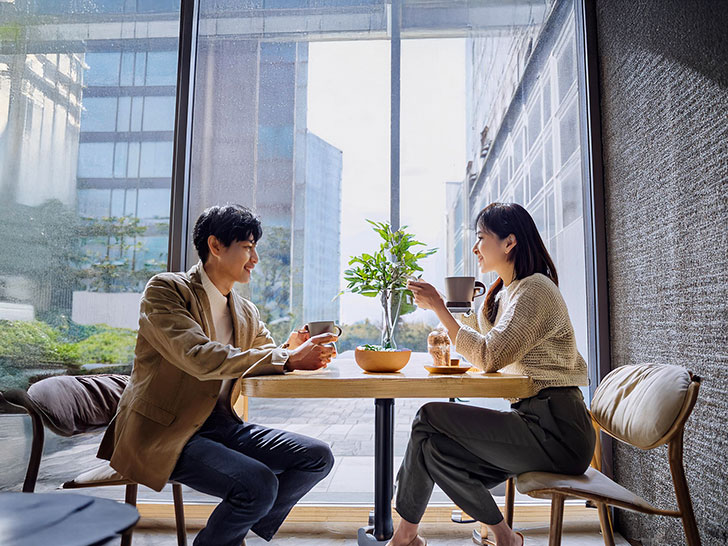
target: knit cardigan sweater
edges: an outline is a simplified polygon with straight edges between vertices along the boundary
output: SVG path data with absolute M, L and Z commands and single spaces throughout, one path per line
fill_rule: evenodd
M 577 350 L 575 336 L 566 305 L 558 288 L 551 279 L 539 272 L 531 276 L 513 281 L 508 287 L 503 287 L 497 295 L 499 306 L 495 324 L 491 325 L 487 318 L 484 304 L 479 312 L 460 316 L 461 327 L 455 339 L 455 349 L 475 366 L 486 372 L 504 371 L 510 373 L 526 375 L 532 378 L 532 396 L 547 387 L 566 386 L 582 386 L 588 384 L 586 363 Z

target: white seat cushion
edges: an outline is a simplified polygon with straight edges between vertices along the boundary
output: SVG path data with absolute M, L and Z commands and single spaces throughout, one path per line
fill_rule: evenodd
M 133 484 L 134 482 L 125 478 L 110 466 L 108 461 L 100 465 L 82 473 L 73 480 L 64 483 L 61 488 L 68 489 L 94 487 Z
M 619 367 L 608 374 L 599 385 L 591 402 L 591 412 L 597 422 L 606 432 L 619 439 L 642 449 L 651 449 L 665 442 L 665 435 L 673 425 L 685 402 L 691 379 L 687 370 L 679 366 L 646 364 Z

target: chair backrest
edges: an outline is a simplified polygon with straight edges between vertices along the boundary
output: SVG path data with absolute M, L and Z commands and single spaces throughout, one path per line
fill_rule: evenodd
M 81 376 L 56 376 L 44 379 L 32 385 L 27 392 L 27 396 L 40 414 L 45 425 L 57 434 L 64 436 L 71 436 L 100 429 L 106 427 L 114 416 L 122 393 L 128 382 L 129 376 L 117 374 L 101 374 Z
M 628 365 L 617 368 L 604 377 L 595 392 L 591 404 L 591 412 L 595 421 L 607 433 L 620 440 L 645 450 L 654 448 L 669 441 L 676 432 L 681 429 L 691 412 L 697 396 L 697 389 L 700 380 L 682 367 L 670 365 L 643 364 L 645 365 Z

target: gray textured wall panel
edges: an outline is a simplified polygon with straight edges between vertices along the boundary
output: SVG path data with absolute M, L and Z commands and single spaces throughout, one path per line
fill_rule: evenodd
M 728 346 L 728 1 L 609 0 L 597 2 L 597 17 L 605 173 L 612 366 L 644 362 L 661 362 L 686 366 L 704 378 L 698 403 L 687 427 L 685 453 L 688 480 L 704 545 L 728 545 Z M 675 507 L 665 446 L 649 453 L 619 445 L 615 452 L 615 473 L 618 481 L 658 506 Z M 650 517 L 619 511 L 618 524 L 624 535 L 648 545 L 681 545 L 686 542 L 680 524 L 671 518 Z

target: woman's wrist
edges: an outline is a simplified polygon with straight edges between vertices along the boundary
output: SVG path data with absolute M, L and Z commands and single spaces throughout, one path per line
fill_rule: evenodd
M 435 305 L 433 310 L 438 317 L 439 318 L 443 317 L 441 316 L 451 315 L 445 303 L 444 299 L 440 298 Z
M 444 302 L 439 302 L 433 309 L 434 312 L 441 324 L 445 325 L 445 322 L 449 313 L 446 306 L 445 306 Z
M 455 343 L 456 336 L 460 329 L 460 324 L 454 317 L 446 306 L 444 301 L 442 301 L 435 311 L 438 318 L 443 326 L 448 330 L 448 334 L 453 344 Z

